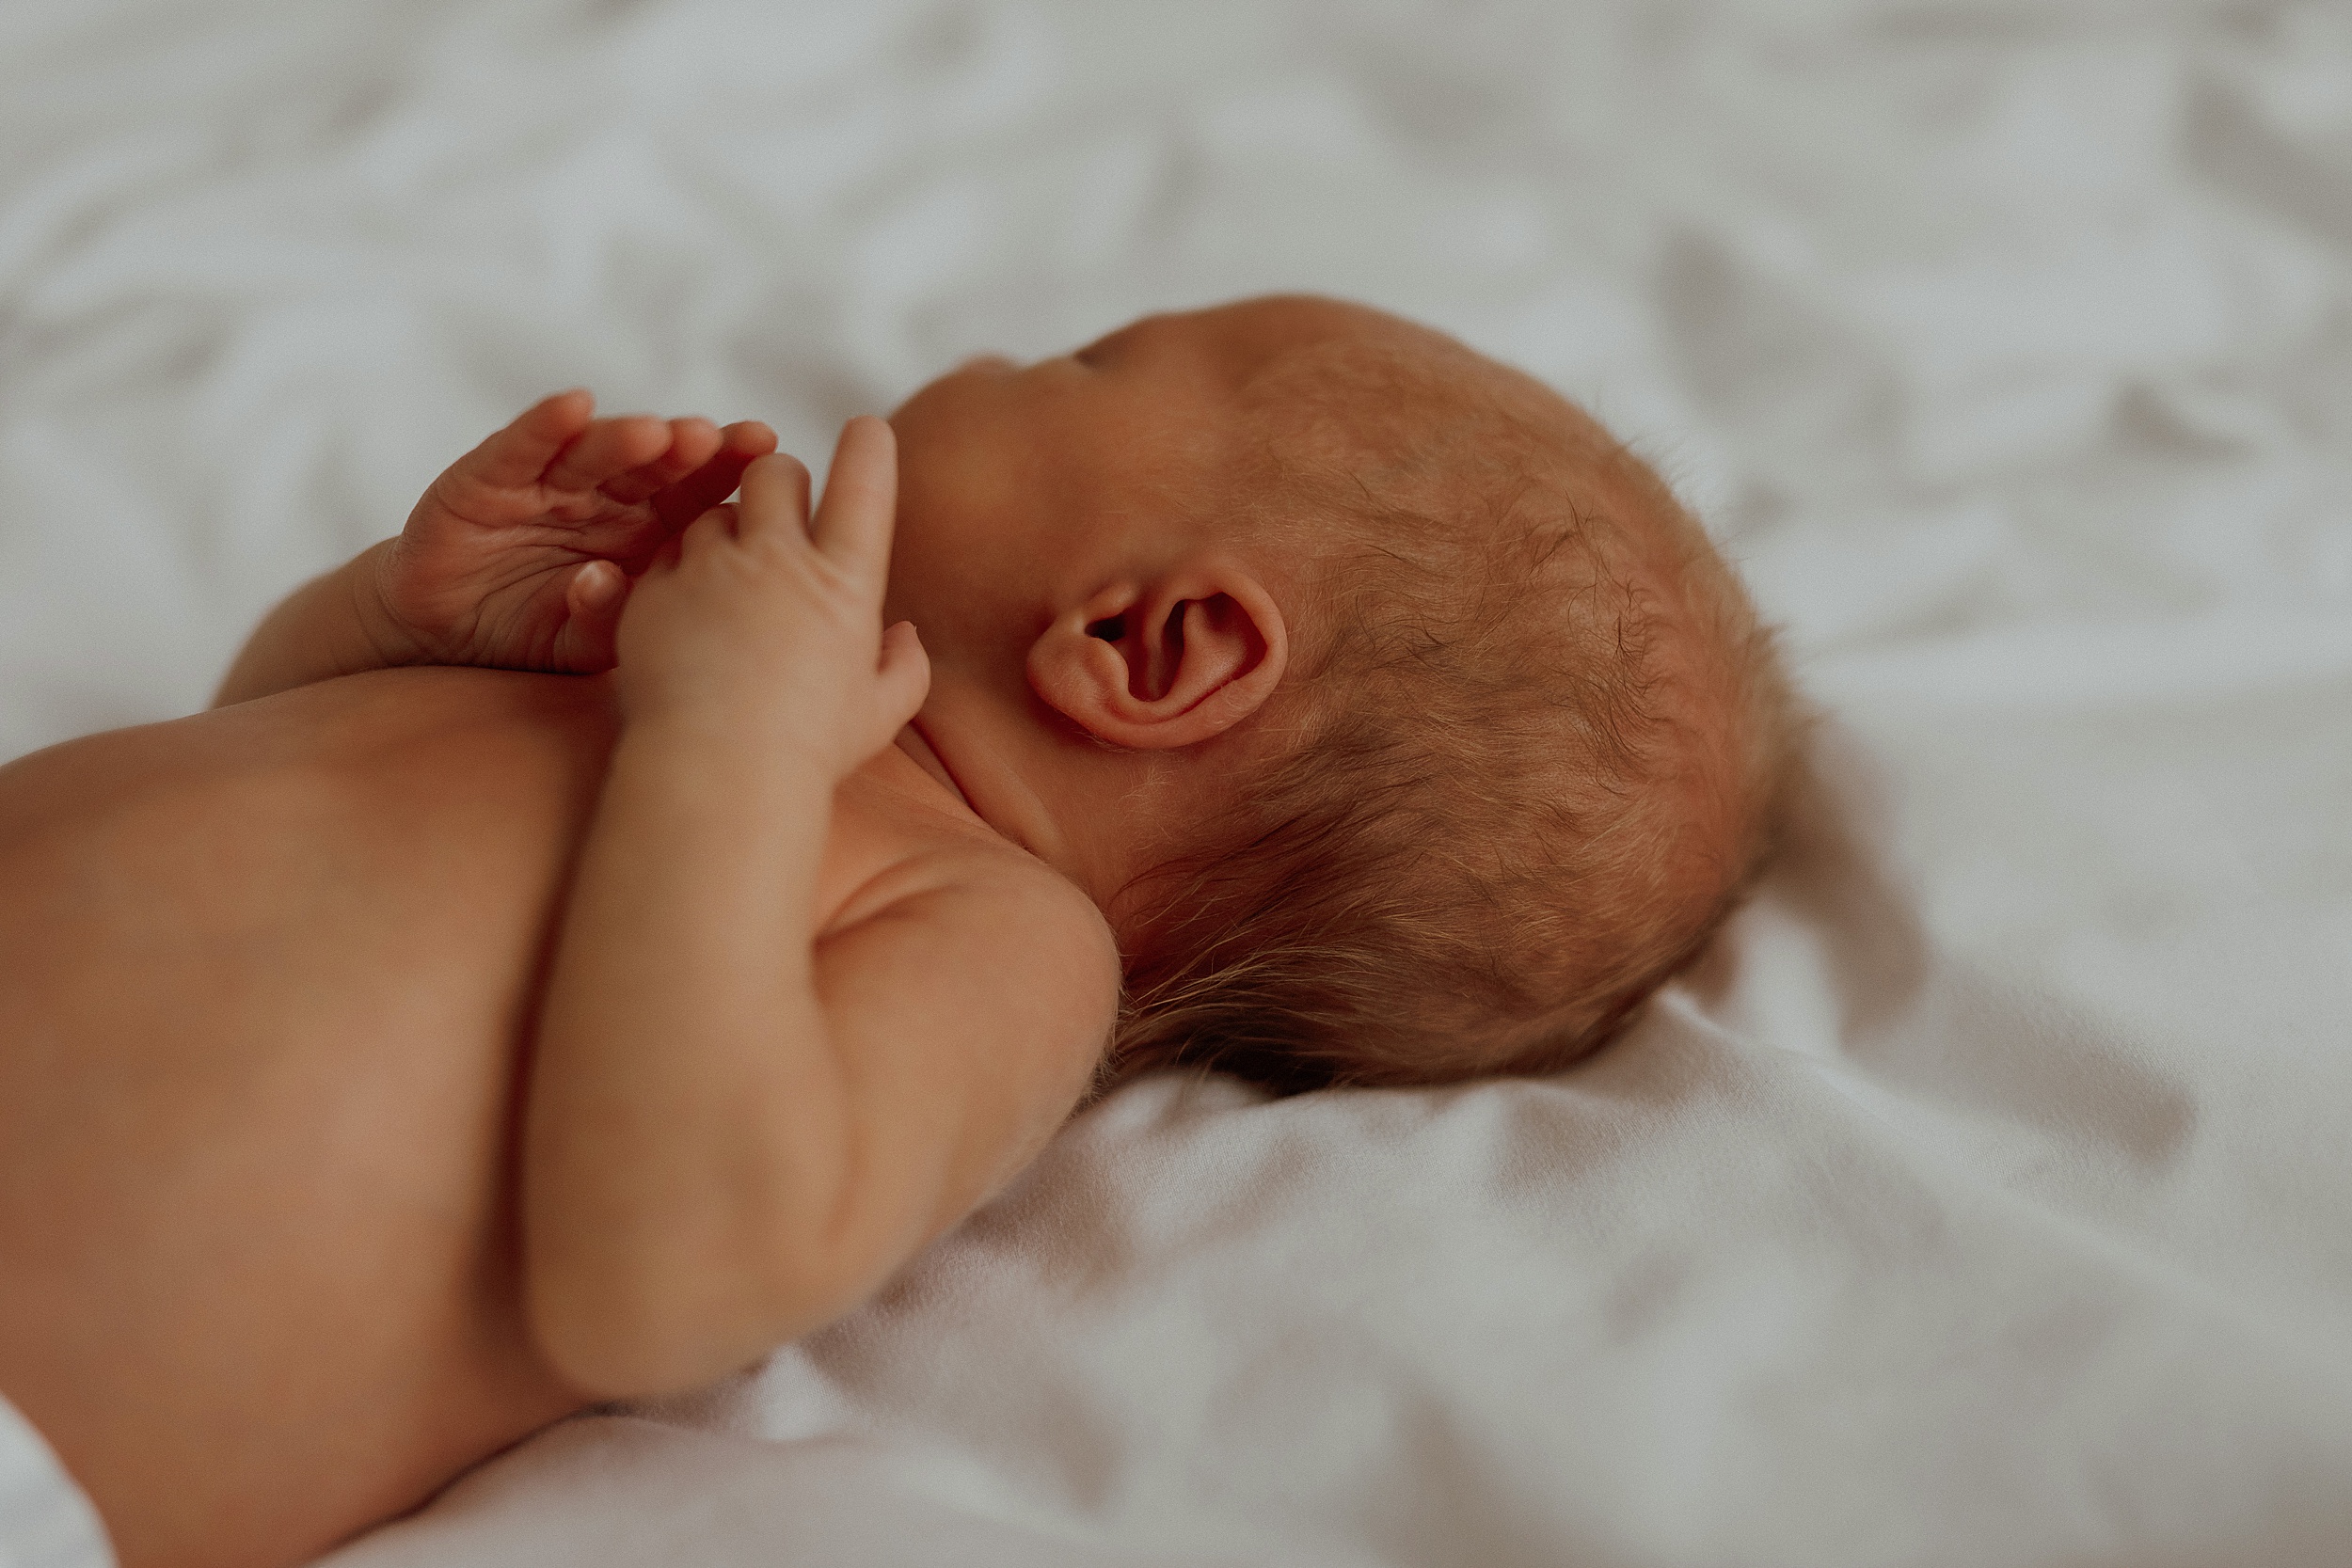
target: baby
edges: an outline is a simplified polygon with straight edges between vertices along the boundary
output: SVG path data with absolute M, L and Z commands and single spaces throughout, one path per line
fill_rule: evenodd
M 102 1516 L 124 1564 L 287 1564 L 415 1504 L 469 1464 L 592 1402 L 696 1386 L 843 1313 L 1009 1179 L 1109 1075 L 1174 1063 L 1229 1069 L 1285 1089 L 1549 1071 L 1593 1049 L 1706 941 L 1764 856 L 1791 749 L 1788 694 L 1742 592 L 1661 483 L 1590 420 L 1540 386 L 1425 329 L 1338 302 L 1279 297 L 1143 321 L 1057 360 L 975 360 L 843 435 L 820 505 L 764 426 L 594 417 L 585 392 L 544 401 L 437 479 L 400 535 L 297 593 L 255 632 L 210 714 L 69 743 L 0 768 L 0 1481 L 24 1486 L 36 1428 Z

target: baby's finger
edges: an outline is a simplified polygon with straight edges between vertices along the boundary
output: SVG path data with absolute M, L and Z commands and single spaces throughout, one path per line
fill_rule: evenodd
M 723 452 L 746 464 L 757 457 L 774 451 L 777 446 L 777 436 L 771 428 L 759 420 L 742 420 L 727 425 L 721 433 L 723 439 Z
M 739 509 L 734 503 L 724 503 L 708 509 L 685 530 L 677 541 L 681 561 L 690 562 L 698 559 L 715 544 L 735 537 L 740 530 Z
M 560 451 L 590 424 L 594 408 L 594 396 L 582 388 L 553 394 L 529 408 L 458 461 L 453 469 L 468 479 L 493 488 L 512 489 L 534 483 Z
M 596 673 L 611 668 L 615 661 L 615 641 L 618 625 L 628 599 L 629 581 L 625 573 L 610 561 L 591 561 L 575 571 L 566 587 L 566 620 L 558 632 L 554 659 L 557 669 L 579 673 Z
M 740 516 L 742 536 L 753 541 L 779 533 L 788 538 L 804 535 L 809 504 L 810 477 L 805 467 L 787 454 L 762 456 L 748 465 L 741 475 Z
M 545 485 L 560 491 L 587 491 L 627 471 L 647 464 L 666 451 L 672 438 L 668 421 L 650 416 L 638 415 L 596 421 L 562 451 L 540 479 Z
M 669 447 L 651 461 L 604 481 L 599 487 L 606 497 L 626 506 L 644 500 L 703 467 L 717 453 L 723 441 L 719 429 L 708 420 L 697 417 L 668 420 L 670 438 Z
M 889 736 L 895 736 L 919 710 L 927 697 L 931 676 L 928 655 L 912 622 L 900 621 L 884 629 L 875 689 L 879 717 L 886 723 Z
M 701 467 L 650 499 L 665 529 L 681 526 L 733 494 L 751 462 L 776 450 L 776 438 L 771 429 L 757 421 L 742 421 L 721 430 L 719 450 Z
M 894 528 L 897 489 L 896 436 L 887 423 L 874 416 L 860 416 L 848 422 L 838 442 L 823 495 L 808 531 L 816 548 L 859 579 L 879 585 L 886 574 Z

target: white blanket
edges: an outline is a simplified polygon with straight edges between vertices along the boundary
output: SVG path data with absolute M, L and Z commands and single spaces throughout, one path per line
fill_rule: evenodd
M 1227 1083 L 1145 1082 L 1081 1117 L 1013 1191 L 921 1258 L 882 1301 L 706 1399 L 563 1424 L 335 1558 L 336 1568 L 644 1563 L 2000 1565 L 2330 1564 L 2352 1550 L 2352 16 L 2343 5 L 2208 0 L 1815 0 L 1403 5 L 440 0 L 14 0 L 0 8 L 0 753 L 199 706 L 246 626 L 294 582 L 391 530 L 437 467 L 540 391 L 586 382 L 612 406 L 768 418 L 803 453 L 970 350 L 1057 351 L 1147 309 L 1290 287 L 1352 295 L 1436 323 L 1577 394 L 1663 464 L 1744 565 L 1827 718 L 1799 841 L 1729 935 L 1610 1053 L 1553 1081 L 1265 1101 Z

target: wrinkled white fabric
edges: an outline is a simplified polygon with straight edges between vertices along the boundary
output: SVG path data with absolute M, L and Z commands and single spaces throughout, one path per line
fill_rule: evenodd
M 0 1396 L 0 1568 L 115 1568 L 116 1562 L 106 1532 L 86 1495 L 65 1470 L 46 1440 L 9 1401 Z
M 1081 1117 L 1014 1190 L 920 1259 L 885 1298 L 739 1384 L 663 1410 L 567 1422 L 337 1557 L 338 1568 L 642 1563 L 1916 1565 L 2342 1563 L 2352 1545 L 2352 37 L 2344 6 L 2237 0 L 1600 0 L 1574 5 L 916 3 L 14 0 L 0 10 L 0 753 L 197 706 L 251 620 L 298 579 L 394 529 L 434 471 L 538 393 L 584 382 L 610 405 L 768 418 L 803 453 L 969 351 L 1054 352 L 1149 309 L 1287 287 L 1350 294 L 1435 323 L 1580 396 L 1672 475 L 1746 571 L 1827 716 L 1789 856 L 1702 965 L 1611 1053 L 1551 1082 L 1264 1101 L 1230 1085 L 1141 1084 Z

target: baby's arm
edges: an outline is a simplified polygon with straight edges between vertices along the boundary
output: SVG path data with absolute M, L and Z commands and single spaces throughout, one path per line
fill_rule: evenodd
M 412 513 L 403 532 L 299 589 L 270 614 L 249 638 L 215 699 L 217 706 L 344 674 L 397 665 L 437 663 L 588 673 L 611 666 L 612 635 L 631 579 L 660 547 L 702 512 L 732 493 L 746 464 L 775 447 L 772 432 L 752 420 L 720 429 L 703 420 L 594 419 L 590 394 L 575 390 L 543 400 L 439 475 Z
M 889 427 L 863 419 L 846 431 L 822 508 L 807 519 L 806 473 L 783 458 L 753 466 L 739 507 L 699 520 L 641 580 L 620 629 L 622 733 L 576 878 L 540 1023 L 523 1141 L 523 1230 L 529 1319 L 554 1368 L 590 1395 L 648 1394 L 705 1382 L 847 1310 L 1030 1158 L 1083 1092 L 1111 1021 L 1118 973 L 1110 936 L 1089 903 L 1052 873 L 992 846 L 917 858 L 858 891 L 820 936 L 817 888 L 835 787 L 891 739 L 922 701 L 929 669 L 912 627 L 879 624 L 896 483 Z

